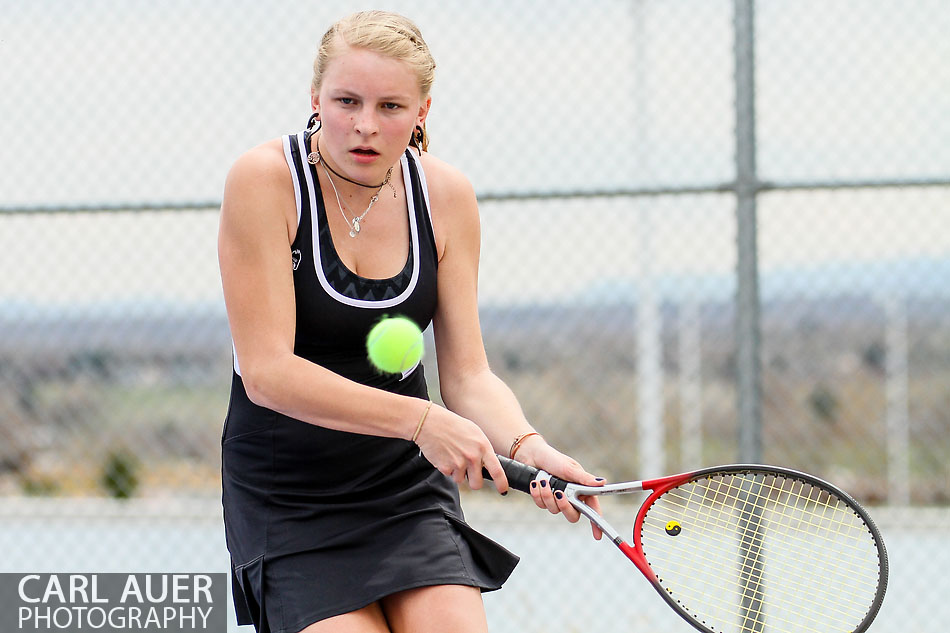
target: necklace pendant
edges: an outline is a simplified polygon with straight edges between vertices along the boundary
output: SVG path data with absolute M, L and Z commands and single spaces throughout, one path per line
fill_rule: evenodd
M 355 218 L 352 222 L 351 229 L 348 235 L 352 238 L 355 238 L 359 233 L 361 228 L 360 226 L 359 219 Z

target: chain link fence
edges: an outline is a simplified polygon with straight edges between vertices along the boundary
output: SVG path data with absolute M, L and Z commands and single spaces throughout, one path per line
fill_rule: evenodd
M 466 172 L 479 194 L 482 219 L 481 316 L 490 361 L 549 440 L 609 479 L 640 478 L 741 459 L 739 376 L 756 372 L 763 460 L 825 476 L 872 506 L 892 553 L 892 583 L 876 631 L 931 627 L 948 614 L 944 570 L 950 563 L 950 96 L 950 7 L 943 0 L 806 1 L 656 0 L 426 2 L 405 0 L 374 5 L 408 14 L 420 25 L 439 63 L 429 124 L 433 152 Z M 227 168 L 243 150 L 306 124 L 311 64 L 317 40 L 333 19 L 368 6 L 360 2 L 46 1 L 0 0 L 0 544 L 10 553 L 0 571 L 227 570 L 219 506 L 219 441 L 230 376 L 230 346 L 216 263 L 217 209 Z M 470 521 L 524 557 L 506 590 L 485 598 L 494 631 L 618 631 L 684 627 L 605 544 L 590 542 L 585 530 L 531 511 L 526 500 L 465 494 Z M 754 199 L 757 272 L 757 367 L 739 364 L 736 296 L 740 290 L 737 197 Z M 754 110 L 753 180 L 737 172 L 736 8 L 754 8 Z M 579 604 L 551 601 L 579 586 L 596 597 Z

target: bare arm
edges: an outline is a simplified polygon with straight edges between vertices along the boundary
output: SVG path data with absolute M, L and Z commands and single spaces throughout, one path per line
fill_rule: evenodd
M 458 171 L 428 156 L 426 171 L 432 171 L 430 193 L 441 254 L 438 281 L 439 302 L 434 321 L 434 330 L 439 363 L 439 376 L 443 400 L 448 408 L 479 425 L 487 435 L 497 453 L 507 455 L 514 439 L 521 434 L 533 431 L 511 389 L 491 371 L 485 351 L 478 318 L 477 283 L 480 241 L 480 226 L 476 199 L 470 183 Z M 576 462 L 548 445 L 541 436 L 536 435 L 525 439 L 518 452 L 517 458 L 565 479 L 598 486 L 599 481 Z M 575 522 L 580 514 L 565 500 L 556 500 L 548 490 L 532 492 L 537 504 L 554 512 L 560 511 Z
M 443 246 L 439 263 L 438 286 L 439 305 L 434 320 L 435 341 L 438 352 L 440 384 L 443 400 L 450 409 L 477 422 L 489 438 L 496 452 L 507 456 L 512 440 L 519 434 L 533 431 L 513 393 L 491 370 L 485 353 L 478 316 L 477 295 L 477 281 L 480 241 L 480 227 L 476 199 L 470 184 L 459 172 L 430 158 L 427 169 L 437 172 L 429 181 L 435 184 L 430 190 L 433 207 L 438 210 L 435 219 Z M 525 440 L 526 448 L 533 440 Z

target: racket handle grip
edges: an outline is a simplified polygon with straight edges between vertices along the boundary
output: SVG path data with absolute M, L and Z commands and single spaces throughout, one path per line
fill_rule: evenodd
M 496 455 L 505 472 L 510 488 L 530 494 L 531 484 L 535 479 L 540 471 L 539 469 L 505 457 L 500 455 Z M 551 475 L 548 484 L 554 490 L 565 490 L 568 482 Z M 487 470 L 483 468 L 483 476 L 488 479 L 492 479 Z

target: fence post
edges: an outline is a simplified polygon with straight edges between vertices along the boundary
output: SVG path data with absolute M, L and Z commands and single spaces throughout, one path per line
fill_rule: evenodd
M 735 0 L 735 52 L 736 174 L 735 191 L 737 203 L 737 278 L 736 329 L 739 435 L 739 461 L 757 463 L 762 461 L 761 396 L 760 371 L 760 322 L 757 250 L 757 203 L 758 183 L 756 166 L 754 67 L 754 0 Z

